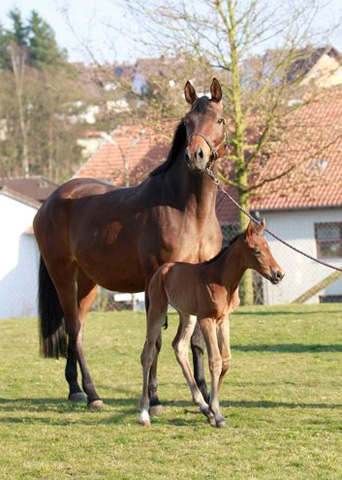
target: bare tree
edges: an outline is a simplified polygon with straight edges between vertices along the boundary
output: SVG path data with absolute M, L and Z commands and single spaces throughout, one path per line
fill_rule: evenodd
M 158 47 L 160 51 L 172 53 L 187 52 L 193 57 L 204 58 L 221 73 L 217 74 L 224 84 L 230 140 L 229 162 L 222 171 L 222 179 L 237 189 L 239 202 L 245 210 L 249 210 L 251 198 L 264 185 L 293 173 L 298 166 L 294 164 L 284 164 L 282 170 L 272 174 L 265 168 L 281 131 L 285 126 L 290 114 L 310 101 L 316 94 L 315 90 L 306 91 L 300 102 L 289 108 L 289 99 L 302 94 L 300 84 L 306 71 L 293 67 L 305 63 L 311 54 L 306 45 L 327 38 L 336 26 L 330 25 L 318 30 L 316 20 L 329 7 L 329 3 L 318 0 L 292 0 L 288 2 L 270 2 L 262 0 L 199 0 L 193 3 L 182 0 L 170 0 L 167 4 L 154 0 L 138 0 L 134 2 L 125 1 L 127 8 L 141 28 L 140 41 L 147 47 Z M 245 276 L 243 291 L 245 303 L 253 303 L 252 278 Z M 248 218 L 239 212 L 240 228 L 246 228 Z

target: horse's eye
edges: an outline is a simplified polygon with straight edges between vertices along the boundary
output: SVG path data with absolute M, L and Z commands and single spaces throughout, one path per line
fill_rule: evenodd
M 225 119 L 223 118 L 219 118 L 218 121 L 219 124 L 223 124 L 221 123 L 225 124 Z
M 256 248 L 252 248 L 252 250 L 255 256 L 260 256 L 262 253 L 259 249 L 255 247 Z

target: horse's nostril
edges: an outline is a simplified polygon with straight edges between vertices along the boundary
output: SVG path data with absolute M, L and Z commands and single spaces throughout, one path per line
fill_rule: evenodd
M 185 154 L 185 159 L 188 164 L 190 161 L 190 157 L 187 151 Z
M 203 159 L 204 155 L 202 148 L 199 148 L 197 151 L 197 156 L 202 159 Z
M 280 280 L 283 278 L 284 274 L 282 271 L 277 271 L 276 273 L 276 277 L 279 281 Z

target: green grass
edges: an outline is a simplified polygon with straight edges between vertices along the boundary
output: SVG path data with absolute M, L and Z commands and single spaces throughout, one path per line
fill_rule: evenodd
M 84 405 L 74 405 L 66 402 L 67 388 L 64 378 L 64 361 L 46 360 L 38 356 L 37 321 L 28 319 L 0 321 L 0 479 L 7 479 L 92 479 L 153 480 L 158 478 L 184 480 L 239 479 L 321 479 L 342 479 L 342 415 L 342 304 L 312 306 L 241 309 L 232 316 L 231 338 L 233 349 L 233 366 L 226 378 L 220 395 L 223 413 L 227 416 L 227 428 L 219 429 L 209 426 L 190 400 L 190 394 L 172 352 L 171 343 L 177 324 L 176 318 L 171 314 L 168 329 L 163 335 L 164 343 L 159 364 L 159 392 L 165 408 L 165 415 L 154 420 L 151 429 L 144 429 L 138 423 L 138 403 L 141 386 L 141 375 L 139 359 L 144 337 L 144 314 L 91 314 L 87 322 L 85 336 L 87 358 L 99 393 L 105 402 L 103 411 L 88 411 Z

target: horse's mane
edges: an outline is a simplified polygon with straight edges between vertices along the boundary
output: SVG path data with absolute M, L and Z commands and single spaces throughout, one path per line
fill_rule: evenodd
M 177 127 L 174 136 L 172 145 L 170 151 L 166 160 L 160 165 L 150 173 L 150 176 L 155 176 L 168 170 L 171 166 L 181 151 L 185 144 L 186 140 L 186 127 L 182 121 Z
M 209 260 L 204 262 L 205 264 L 209 264 L 217 260 L 228 251 L 231 247 L 238 239 L 244 235 L 245 235 L 245 231 L 241 233 L 237 234 L 230 242 L 227 246 L 220 250 L 220 252 L 215 256 Z

